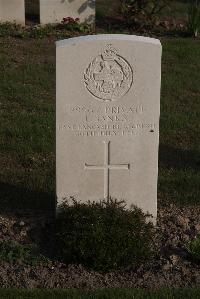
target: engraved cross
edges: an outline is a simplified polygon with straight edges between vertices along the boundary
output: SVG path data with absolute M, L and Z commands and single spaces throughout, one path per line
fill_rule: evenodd
M 90 165 L 86 163 L 85 164 L 85 170 L 104 170 L 104 197 L 105 199 L 109 199 L 110 195 L 109 189 L 110 185 L 110 170 L 130 170 L 130 164 L 110 164 L 110 141 L 103 141 L 105 146 L 104 149 L 104 164 L 102 165 Z

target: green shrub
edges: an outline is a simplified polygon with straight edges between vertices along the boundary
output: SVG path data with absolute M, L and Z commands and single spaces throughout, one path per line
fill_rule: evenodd
M 120 0 L 121 4 L 121 11 L 123 16 L 127 23 L 137 26 L 153 25 L 156 20 L 160 15 L 161 11 L 171 2 L 168 0 Z
M 146 221 L 147 215 L 144 215 L 141 210 L 135 207 L 129 210 L 125 209 L 124 202 L 119 202 L 112 200 L 95 203 L 82 204 L 74 201 L 73 205 L 63 204 L 57 217 L 56 234 L 56 250 L 59 259 L 67 263 L 82 264 L 95 270 L 103 271 L 107 271 L 131 265 L 136 266 L 148 260 L 151 256 L 151 244 L 153 236 L 153 227 L 152 223 Z
M 192 259 L 200 261 L 200 235 L 199 235 L 186 246 L 188 247 L 186 247 L 189 253 L 192 258 Z
M 191 34 L 195 37 L 197 37 L 199 35 L 200 29 L 200 6 L 199 1 L 196 0 L 191 3 L 188 10 L 188 29 Z
M 16 33 L 20 31 L 21 31 L 22 27 L 22 26 L 15 24 L 7 22 L 2 22 L 4 23 L 0 23 L 0 37 L 5 37 L 11 35 L 11 36 L 15 36 Z

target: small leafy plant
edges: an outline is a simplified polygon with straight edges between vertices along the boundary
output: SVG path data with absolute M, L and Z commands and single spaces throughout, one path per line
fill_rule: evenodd
M 189 253 L 194 260 L 196 260 L 200 261 L 200 235 L 199 235 L 186 246 L 188 247 L 186 247 Z
M 1 241 L 0 244 L 0 261 L 5 261 L 11 263 L 16 263 L 31 264 L 35 264 L 37 261 L 42 260 L 42 257 L 39 257 L 36 246 L 34 246 L 30 244 L 21 244 L 15 241 Z
M 76 31 L 84 32 L 88 30 L 88 25 L 86 24 L 80 23 L 80 18 L 66 17 L 64 18 L 63 18 L 62 22 L 61 22 L 67 30 Z
M 170 1 L 168 0 L 120 0 L 121 6 L 121 11 L 124 18 L 127 23 L 136 26 L 142 27 L 146 25 L 153 25 L 155 22 L 157 18 L 159 18 L 160 14 L 163 9 L 169 5 Z
M 188 10 L 188 29 L 191 34 L 195 37 L 198 37 L 200 30 L 200 4 L 198 0 L 197 0 L 193 2 L 192 2 L 189 7 Z
M 86 204 L 78 203 L 73 200 L 73 204 L 64 203 L 61 208 L 57 218 L 56 233 L 56 251 L 58 254 L 58 258 L 68 264 L 72 263 L 81 264 L 98 271 L 107 271 L 121 267 L 125 267 L 130 265 L 135 266 L 150 259 L 152 251 L 151 244 L 153 237 L 153 227 L 152 223 L 146 221 L 147 215 L 144 215 L 141 210 L 135 207 L 129 210 L 125 209 L 124 202 L 118 202 L 111 199 L 108 201 L 104 201 L 97 203 L 90 203 Z
M 11 35 L 11 36 L 17 34 L 15 33 L 21 31 L 22 28 L 23 27 L 14 23 L 4 22 L 2 23 L 0 23 L 0 37 L 5 37 Z

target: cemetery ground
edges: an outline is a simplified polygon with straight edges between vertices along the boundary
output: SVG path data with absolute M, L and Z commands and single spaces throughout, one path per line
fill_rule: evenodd
M 138 267 L 130 267 L 107 273 L 94 272 L 81 265 L 67 265 L 55 259 L 52 252 L 53 232 L 55 200 L 55 52 L 55 37 L 46 37 L 40 32 L 39 39 L 28 36 L 23 39 L 4 35 L 0 40 L 0 117 L 1 121 L 0 132 L 0 243 L 0 286 L 6 288 L 71 288 L 91 290 L 102 288 L 146 288 L 152 290 L 152 295 L 143 291 L 132 291 L 120 290 L 96 291 L 96 298 L 100 298 L 102 292 L 106 292 L 105 298 L 130 298 L 134 294 L 136 298 L 166 298 L 199 298 L 199 290 L 193 289 L 172 291 L 162 290 L 162 288 L 178 288 L 199 286 L 200 281 L 200 263 L 198 257 L 188 252 L 188 244 L 200 234 L 200 147 L 199 126 L 200 108 L 199 102 L 200 92 L 200 39 L 176 37 L 161 37 L 163 48 L 160 135 L 158 199 L 158 222 L 154 244 L 154 255 L 151 261 Z M 1 298 L 8 296 L 30 298 L 46 298 L 67 298 L 67 294 L 60 293 L 26 293 L 2 291 Z M 69 298 L 79 298 L 79 291 L 68 292 Z M 90 298 L 88 294 L 82 294 L 83 298 Z M 69 31 L 67 37 L 74 34 Z M 14 246 L 6 247 L 8 243 Z
M 163 49 L 162 75 L 160 151 L 159 159 L 158 224 L 155 241 L 155 253 L 152 261 L 137 268 L 130 267 L 106 274 L 98 273 L 87 269 L 80 265 L 66 265 L 53 259 L 49 251 L 54 217 L 55 181 L 54 125 L 55 103 L 55 52 L 54 39 L 18 39 L 9 37 L 1 39 L 0 52 L 1 69 L 0 73 L 1 87 L 0 95 L 1 105 L 1 133 L 0 148 L 1 170 L 0 168 L 1 186 L 0 190 L 1 198 L 0 237 L 2 242 L 11 241 L 17 242 L 17 263 L 15 263 L 15 256 L 11 251 L 11 257 L 1 255 L 0 272 L 0 283 L 2 287 L 49 288 L 84 288 L 88 289 L 110 287 L 135 287 L 157 289 L 164 286 L 171 287 L 179 287 L 197 285 L 200 281 L 200 265 L 198 260 L 192 259 L 187 250 L 187 244 L 200 233 L 200 207 L 199 203 L 200 195 L 199 185 L 200 177 L 199 169 L 200 165 L 199 154 L 199 117 L 200 111 L 199 102 L 200 88 L 199 84 L 200 54 L 199 40 L 178 38 L 162 39 Z M 36 244 L 37 250 L 23 249 L 28 244 Z

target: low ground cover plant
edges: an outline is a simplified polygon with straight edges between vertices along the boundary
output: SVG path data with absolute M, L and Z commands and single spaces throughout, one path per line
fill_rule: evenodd
M 4 22 L 6 23 L 0 23 L 0 37 L 13 36 L 13 37 L 24 38 L 40 38 L 49 37 L 64 38 L 68 38 L 76 35 L 77 34 L 87 34 L 91 32 L 92 32 L 92 28 L 89 24 L 80 23 L 78 18 L 74 19 L 70 17 L 68 17 L 63 19 L 63 21 L 59 24 L 36 25 L 28 26 L 25 27 L 14 23 Z
M 188 11 L 188 29 L 192 36 L 197 37 L 199 37 L 198 36 L 200 32 L 200 2 L 197 0 L 193 0 L 189 6 Z
M 200 235 L 197 236 L 197 237 L 190 242 L 187 246 L 187 248 L 188 252 L 193 260 L 200 262 Z
M 121 267 L 131 266 L 135 266 L 147 261 L 151 258 L 152 252 L 151 248 L 153 236 L 153 227 L 152 223 L 145 220 L 148 215 L 143 214 L 141 210 L 135 207 L 129 210 L 124 207 L 124 202 L 118 202 L 110 199 L 109 201 L 102 201 L 98 203 L 91 203 L 85 204 L 79 203 L 73 200 L 72 206 L 66 202 L 62 205 L 57 219 L 56 232 L 56 251 L 58 254 L 58 258 L 69 264 L 69 263 L 82 264 L 97 271 L 107 271 Z
M 66 17 L 65 19 L 64 17 L 61 23 L 63 26 L 65 28 L 69 30 L 83 32 L 88 31 L 90 26 L 89 25 L 85 23 L 81 23 L 79 18 Z
M 37 247 L 32 244 L 20 244 L 19 242 L 13 241 L 1 241 L 0 244 L 0 261 L 3 261 L 11 263 L 20 263 L 32 265 L 36 263 L 41 260 L 42 260 L 42 255 L 41 257 L 38 253 Z

